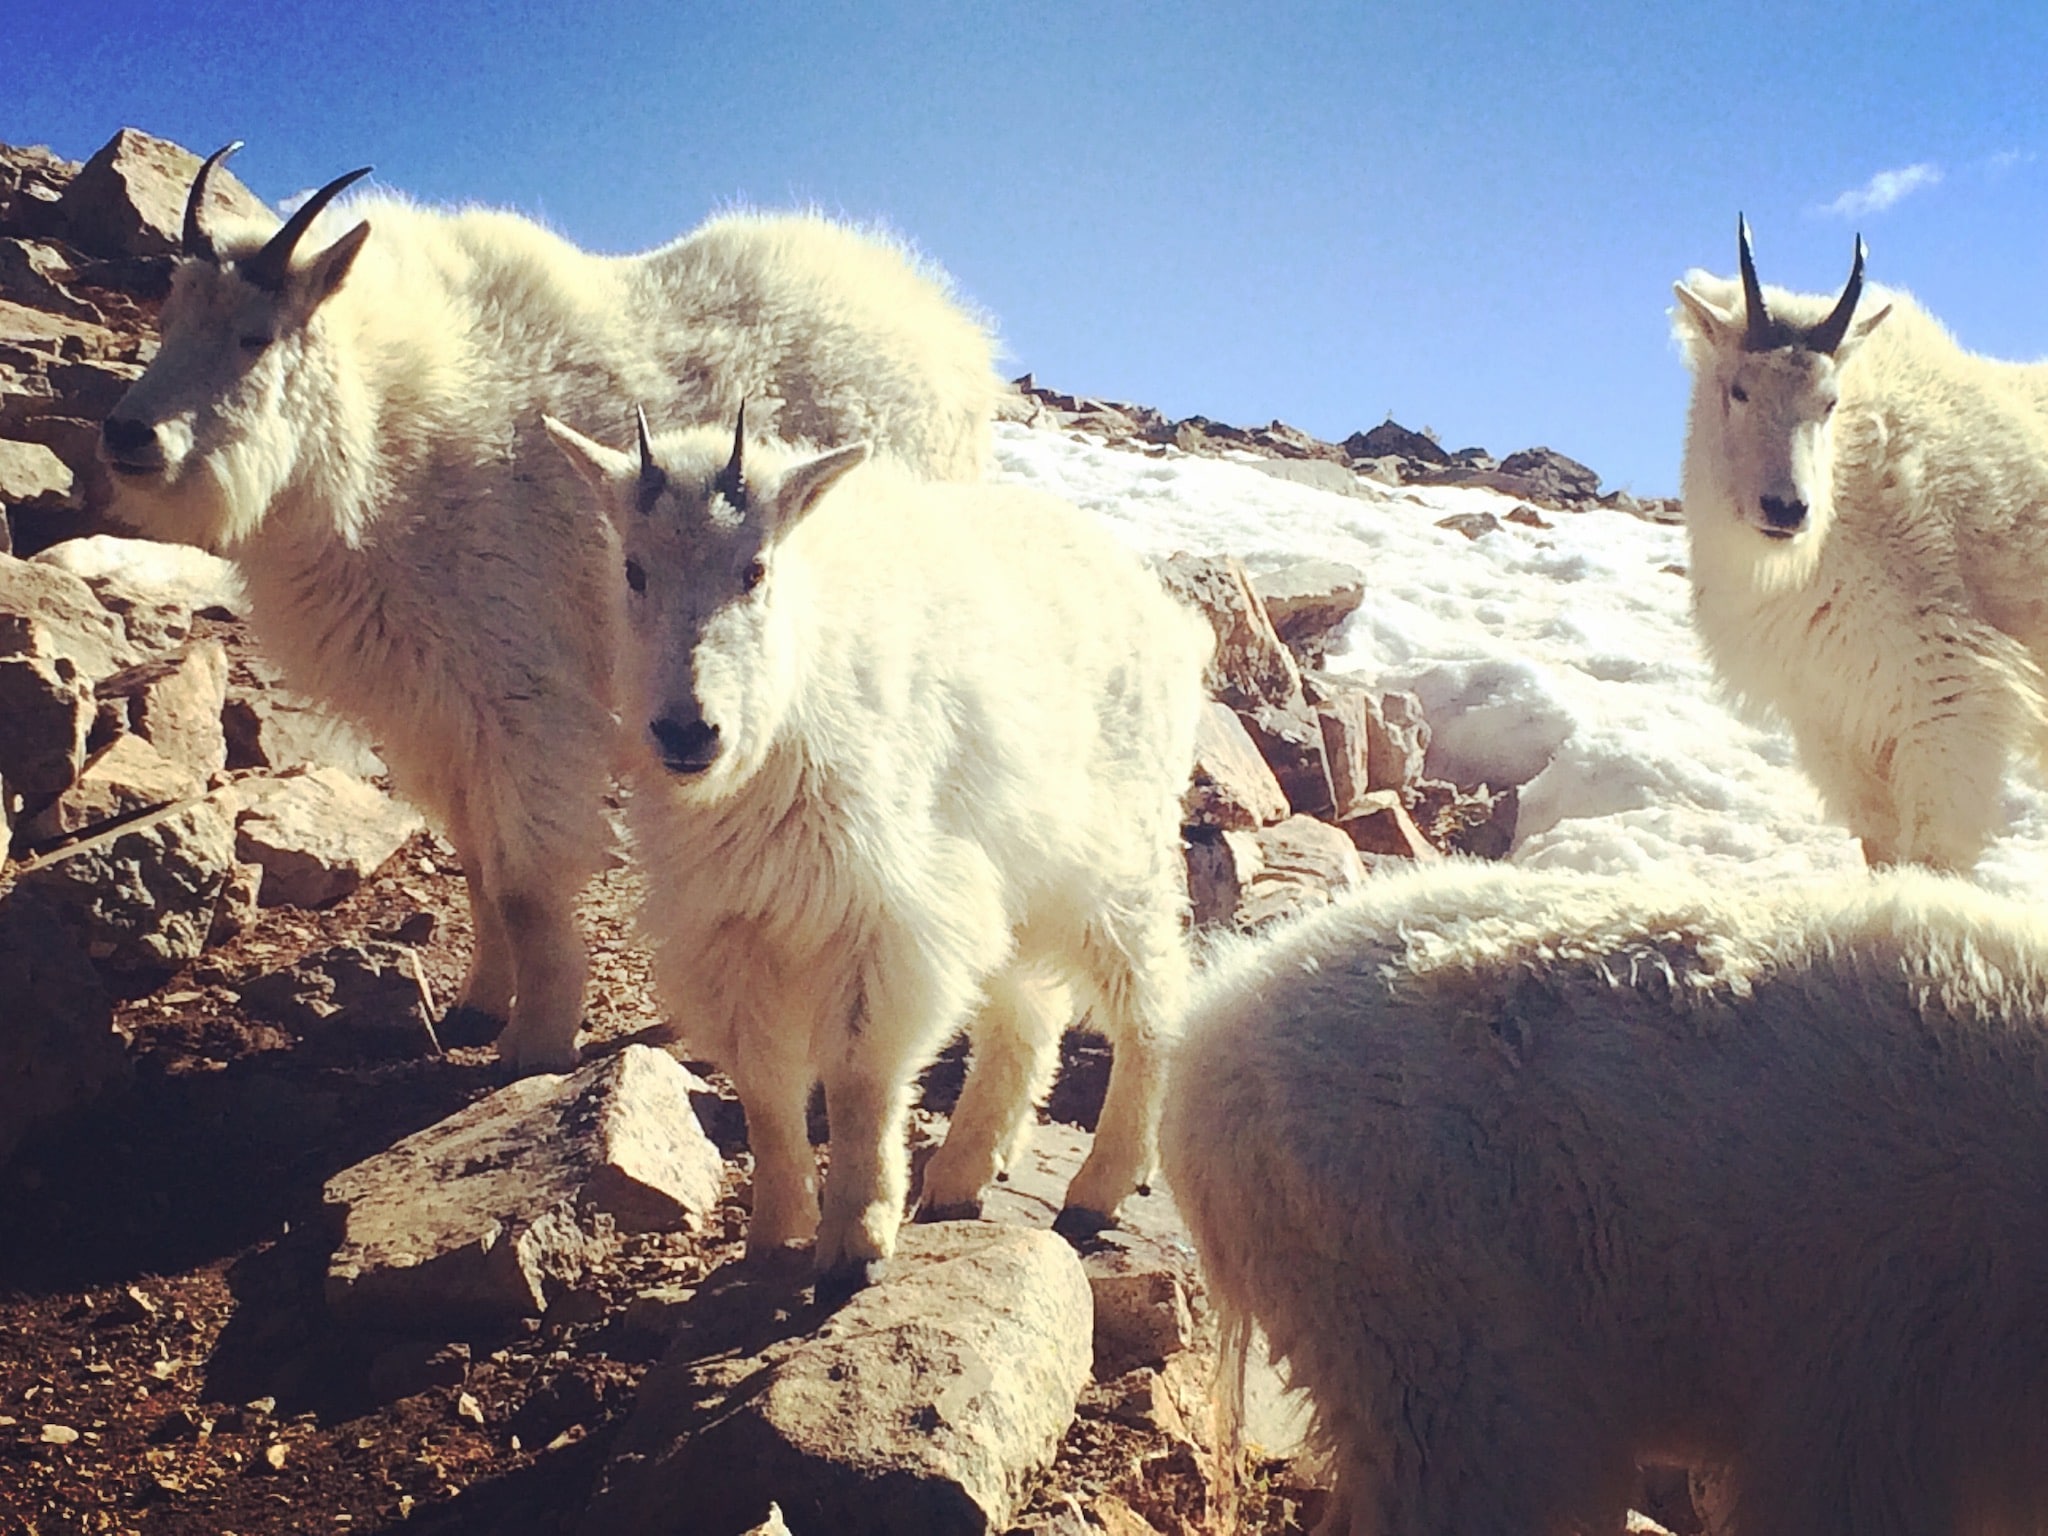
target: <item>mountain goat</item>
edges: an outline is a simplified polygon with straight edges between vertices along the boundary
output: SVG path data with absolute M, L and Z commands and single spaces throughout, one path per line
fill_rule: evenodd
M 988 335 L 896 244 L 812 215 L 731 214 L 664 248 L 629 258 L 590 255 L 510 212 L 428 210 L 388 196 L 360 200 L 308 242 L 326 203 L 363 171 L 329 182 L 279 229 L 207 227 L 206 178 L 228 149 L 205 162 L 191 190 L 160 352 L 103 425 L 101 452 L 117 483 L 116 513 L 150 535 L 230 554 L 246 580 L 254 623 L 293 681 L 370 730 L 403 790 L 443 822 L 464 862 L 478 941 L 457 1004 L 505 1021 L 499 1054 L 525 1069 L 572 1065 L 586 968 L 572 902 L 603 856 L 602 790 L 616 741 L 605 614 L 617 560 L 594 543 L 581 488 L 544 437 L 544 412 L 599 430 L 625 420 L 636 397 L 687 420 L 726 419 L 742 397 L 779 396 L 778 430 L 828 442 L 866 438 L 934 477 L 978 477 L 997 388 Z
M 1675 329 L 1695 378 L 1682 476 L 1696 624 L 1712 663 L 1740 703 L 1782 715 L 1823 801 L 1861 841 L 1868 861 L 1968 869 L 1997 829 L 2001 783 L 2013 754 L 2048 752 L 2048 600 L 2048 370 L 1972 356 L 1904 293 L 1863 286 L 1863 243 L 1838 300 L 1765 289 L 1758 283 L 1746 223 L 1740 225 L 1740 284 L 1695 271 L 1676 287 Z
M 858 446 L 807 456 L 702 429 L 648 439 L 643 418 L 637 459 L 550 422 L 558 443 L 604 501 L 624 552 L 621 700 L 640 737 L 629 814 L 648 876 L 643 926 L 655 952 L 655 980 L 691 1046 L 731 1074 L 745 1108 L 755 1165 L 750 1251 L 763 1251 L 813 1235 L 821 1294 L 857 1289 L 891 1253 L 907 1190 L 905 1117 L 913 1075 L 971 1017 L 975 1056 L 946 1142 L 926 1169 L 923 1207 L 934 1215 L 975 1208 L 984 1185 L 1029 1135 L 1032 1098 L 1047 1085 L 1071 983 L 1082 987 L 1115 1051 L 1097 1142 L 1067 1191 L 1062 1229 L 1100 1225 L 1153 1171 L 1164 1045 L 1177 1024 L 1188 972 L 1178 801 L 1190 772 L 1210 632 L 1097 523 L 1069 505 L 1021 487 L 922 484 Z M 804 1112 L 813 1081 L 823 1081 L 832 1137 L 821 1218 Z
M 1161 1128 L 1165 1176 L 1188 1221 L 1236 1352 L 1256 1321 L 1310 1398 L 1338 1480 L 1328 1531 L 1389 1533 L 1620 1531 L 1639 1459 L 1689 1462 L 1723 1471 L 1736 1531 L 1910 1535 L 2042 1528 L 2048 1500 L 2048 920 L 1952 878 L 1911 869 L 1803 889 L 1714 891 L 1658 878 L 1606 879 L 1453 863 L 1384 878 L 1223 965 L 1191 1009 Z

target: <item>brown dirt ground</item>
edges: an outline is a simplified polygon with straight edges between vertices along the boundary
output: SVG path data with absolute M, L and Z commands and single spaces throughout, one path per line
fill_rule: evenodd
M 261 1536 L 265 1533 L 421 1531 L 444 1536 L 548 1536 L 573 1530 L 608 1446 L 662 1340 L 627 1327 L 625 1302 L 651 1285 L 689 1285 L 737 1256 L 743 1234 L 744 1125 L 736 1107 L 705 1127 L 728 1155 L 733 1185 L 710 1240 L 657 1235 L 630 1240 L 618 1262 L 555 1316 L 461 1338 L 373 1335 L 338 1327 L 321 1299 L 326 1258 L 334 1238 L 320 1198 L 325 1179 L 505 1081 L 489 1046 L 448 1040 L 409 1056 L 372 1055 L 363 1038 L 298 1037 L 243 1010 L 237 986 L 334 943 L 404 936 L 437 1000 L 451 997 L 470 944 L 466 897 L 452 849 L 433 834 L 419 834 L 364 888 L 326 910 L 266 909 L 245 934 L 119 1004 L 135 1070 L 130 1084 L 34 1134 L 0 1175 L 0 1536 L 141 1533 L 157 1536 Z M 1031 1511 L 1034 1518 L 1085 1510 L 1110 1529 L 1206 1530 L 1219 1524 L 1206 1458 L 1123 1405 L 1128 1383 L 1092 1388 Z M 642 954 L 629 938 L 630 872 L 606 874 L 586 900 L 587 930 L 595 935 L 589 1024 L 598 1046 L 661 1034 Z M 1277 1463 L 1255 1469 L 1242 1530 L 1290 1531 L 1316 1504 Z M 1052 1102 L 1061 1116 L 1093 1121 L 1101 1053 L 1070 1042 L 1071 1072 Z M 930 1074 L 920 1140 L 957 1090 L 958 1058 Z

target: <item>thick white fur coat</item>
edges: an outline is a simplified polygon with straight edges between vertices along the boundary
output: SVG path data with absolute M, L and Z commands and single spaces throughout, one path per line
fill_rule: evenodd
M 923 484 L 884 460 L 850 470 L 774 548 L 759 600 L 712 619 L 692 656 L 652 654 L 630 639 L 622 671 L 628 710 L 653 719 L 689 680 L 727 749 L 708 774 L 678 780 L 649 754 L 635 773 L 630 817 L 649 876 L 645 920 L 659 985 L 691 1047 L 727 1068 L 744 1098 L 756 1160 L 752 1244 L 762 1248 L 816 1234 L 820 1269 L 866 1264 L 890 1253 L 906 1196 L 905 1116 L 912 1077 L 956 1031 L 974 1019 L 975 1059 L 946 1144 L 926 1172 L 925 1204 L 945 1212 L 969 1206 L 1027 1136 L 1077 984 L 1117 1051 L 1098 1143 L 1067 1201 L 1104 1217 L 1152 1171 L 1165 1041 L 1177 1023 L 1187 969 L 1178 804 L 1190 767 L 1209 631 L 1091 517 L 1027 488 Z M 702 433 L 663 443 L 659 458 L 677 486 L 701 486 L 731 446 L 728 435 Z M 833 1147 L 821 1227 L 802 1107 L 815 1080 L 825 1084 Z M 771 498 L 785 457 L 749 444 L 749 497 Z M 664 558 L 655 533 L 645 581 L 679 578 L 684 549 Z
M 615 752 L 608 611 L 617 562 L 586 495 L 541 429 L 543 412 L 607 436 L 628 428 L 636 401 L 672 420 L 725 420 L 744 398 L 757 419 L 827 441 L 870 440 L 928 475 L 973 480 L 981 471 L 996 388 L 988 334 L 894 242 L 809 215 L 731 214 L 664 248 L 635 257 L 595 257 L 509 212 L 442 212 L 379 196 L 330 208 L 302 245 L 293 286 L 276 300 L 208 261 L 184 263 L 166 312 L 164 349 L 120 409 L 159 421 L 174 462 L 162 482 L 125 481 L 117 511 L 148 533 L 230 553 L 246 576 L 255 623 L 294 683 L 363 725 L 375 737 L 402 788 L 445 824 L 468 871 L 478 943 L 461 1002 L 504 1019 L 500 1053 L 527 1068 L 572 1064 L 585 967 L 570 905 L 603 854 L 600 795 Z M 331 296 L 307 291 L 327 243 L 361 219 L 371 235 Z M 230 261 L 268 237 L 268 228 L 216 231 Z M 277 335 L 255 356 L 236 347 L 252 328 Z
M 1383 879 L 1218 968 L 1192 1010 L 1161 1130 L 1166 1175 L 1193 1231 L 1215 1299 L 1239 1332 L 1255 1320 L 1309 1395 L 1339 1482 L 1328 1531 L 1444 1536 L 1481 1531 L 1620 1530 L 1639 1459 L 1674 1459 L 1726 1469 L 1737 1532 L 2040 1531 L 2048 1512 L 2048 921 L 1952 879 L 1910 871 L 1816 887 L 1734 891 L 1454 864 Z
M 2011 364 L 1969 354 L 1904 292 L 1867 286 L 1857 314 L 1892 309 L 1842 365 L 1833 423 L 1832 507 L 1815 504 L 1815 526 L 1794 541 L 1775 544 L 1736 517 L 1717 377 L 1731 360 L 1682 306 L 1675 325 L 1696 377 L 1682 476 L 1697 626 L 1713 665 L 1740 704 L 1783 718 L 1830 813 L 1846 822 L 1873 863 L 1911 862 L 1968 869 L 2000 826 L 2000 786 L 2015 754 L 2042 759 L 2048 738 L 2048 366 Z M 1816 322 L 1834 301 L 1766 288 L 1769 313 L 1794 325 Z M 1744 307 L 1737 282 L 1693 272 L 1685 285 L 1734 316 L 1738 334 Z

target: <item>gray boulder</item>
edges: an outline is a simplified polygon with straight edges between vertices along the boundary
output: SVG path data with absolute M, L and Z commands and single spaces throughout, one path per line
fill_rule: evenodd
M 80 936 L 90 957 L 116 969 L 173 969 L 199 956 L 212 926 L 216 904 L 234 861 L 234 834 L 228 815 L 210 798 L 184 802 L 115 828 L 27 865 L 19 876 L 14 898 L 38 901 L 52 909 Z
M 203 793 L 205 778 L 186 765 L 169 761 L 141 736 L 122 734 L 86 759 L 75 780 L 48 804 L 24 822 L 20 833 L 33 844 L 87 833 L 104 824 L 169 805 Z
M 612 1255 L 617 1233 L 699 1228 L 722 1194 L 723 1162 L 697 1120 L 689 1094 L 699 1081 L 664 1051 L 636 1044 L 570 1074 L 544 1074 L 521 1079 L 328 1180 L 324 1199 L 340 1218 L 344 1236 L 329 1264 L 327 1302 L 342 1317 L 388 1324 L 474 1325 L 537 1314 Z
M 180 248 L 184 206 L 201 158 L 177 144 L 125 127 L 84 164 L 63 193 L 55 213 L 69 242 L 92 255 L 147 257 L 174 255 Z M 223 166 L 210 178 L 208 214 L 263 218 L 269 210 Z
M 337 768 L 316 767 L 268 778 L 244 779 L 222 794 L 237 808 L 236 857 L 264 868 L 260 900 L 266 905 L 321 906 L 352 893 L 424 825 L 418 813 L 369 784 Z
M 588 1536 L 730 1536 L 754 1526 L 772 1500 L 796 1536 L 864 1536 L 917 1531 L 924 1536 L 981 1536 L 1009 1528 L 1035 1480 L 1051 1462 L 1090 1371 L 1093 1302 L 1081 1264 L 1065 1241 L 1045 1231 L 964 1222 L 906 1227 L 889 1274 L 802 1337 L 773 1339 L 751 1353 L 697 1353 L 698 1331 L 685 1330 L 668 1360 L 650 1374 L 581 1529 Z M 709 1312 L 719 1299 L 700 1291 L 699 1308 Z
M 0 655 L 0 780 L 9 792 L 37 797 L 58 794 L 74 783 L 85 760 L 88 737 L 96 713 L 92 692 L 68 658 L 31 654 Z

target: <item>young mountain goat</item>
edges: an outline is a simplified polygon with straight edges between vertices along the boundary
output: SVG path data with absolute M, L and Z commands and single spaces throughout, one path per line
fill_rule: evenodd
M 866 438 L 934 477 L 977 478 L 997 388 L 988 335 L 895 243 L 809 215 L 726 215 L 672 245 L 635 257 L 595 257 L 509 212 L 427 210 L 393 198 L 364 198 L 308 242 L 324 205 L 362 171 L 329 183 L 279 229 L 209 229 L 203 214 L 207 176 L 226 149 L 201 168 L 186 205 L 185 254 L 163 314 L 162 350 L 103 425 L 102 454 L 117 482 L 116 513 L 152 536 L 209 547 L 239 562 L 258 628 L 294 683 L 369 729 L 403 790 L 443 822 L 465 864 L 478 940 L 458 1004 L 505 1020 L 499 1054 L 526 1070 L 573 1065 L 586 965 L 572 904 L 605 848 L 600 798 L 615 746 L 607 613 L 617 560 L 591 540 L 586 499 L 540 428 L 544 411 L 598 431 L 619 425 L 642 398 L 685 420 L 728 419 L 741 398 L 778 397 L 778 430 L 828 442 Z
M 1210 631 L 1089 516 L 1023 487 L 925 485 L 856 447 L 809 458 L 743 438 L 700 428 L 650 443 L 643 424 L 637 460 L 551 422 L 558 443 L 604 499 L 624 550 L 621 700 L 641 739 L 629 814 L 648 876 L 643 925 L 655 950 L 655 979 L 691 1046 L 730 1073 L 744 1103 L 755 1164 L 750 1250 L 765 1250 L 813 1235 L 821 1293 L 856 1289 L 892 1251 L 907 1192 L 905 1112 L 913 1076 L 972 1017 L 975 1055 L 947 1141 L 926 1170 L 927 1214 L 975 1209 L 983 1186 L 1030 1134 L 1033 1097 L 1048 1085 L 1070 982 L 1082 985 L 1116 1054 L 1096 1144 L 1067 1192 L 1064 1228 L 1099 1226 L 1153 1171 L 1164 1046 L 1177 1024 L 1188 972 L 1178 802 L 1189 774 Z M 804 1106 L 815 1080 L 824 1084 L 832 1151 L 821 1220 Z
M 1740 227 L 1740 284 L 1695 271 L 1676 287 L 1675 329 L 1695 378 L 1682 479 L 1696 622 L 1713 665 L 1740 703 L 1782 716 L 1830 812 L 1846 821 L 1871 863 L 1916 862 L 1959 871 L 1971 867 L 1999 825 L 2000 786 L 2013 754 L 2048 752 L 2048 599 L 2048 370 L 1969 355 L 1904 293 L 1863 286 L 1863 244 L 1837 301 L 1759 286 L 1746 223 Z
M 1191 1011 L 1161 1126 L 1164 1173 L 1194 1235 L 1237 1367 L 1255 1321 L 1311 1401 L 1338 1479 L 1326 1533 L 1619 1532 L 1641 1459 L 1719 1468 L 1738 1532 L 1907 1536 L 2043 1529 L 2048 1504 L 2048 920 L 1951 878 L 1912 869 L 1806 889 L 1713 891 L 1657 878 L 1610 879 L 1453 864 L 1385 878 L 1221 966 Z

